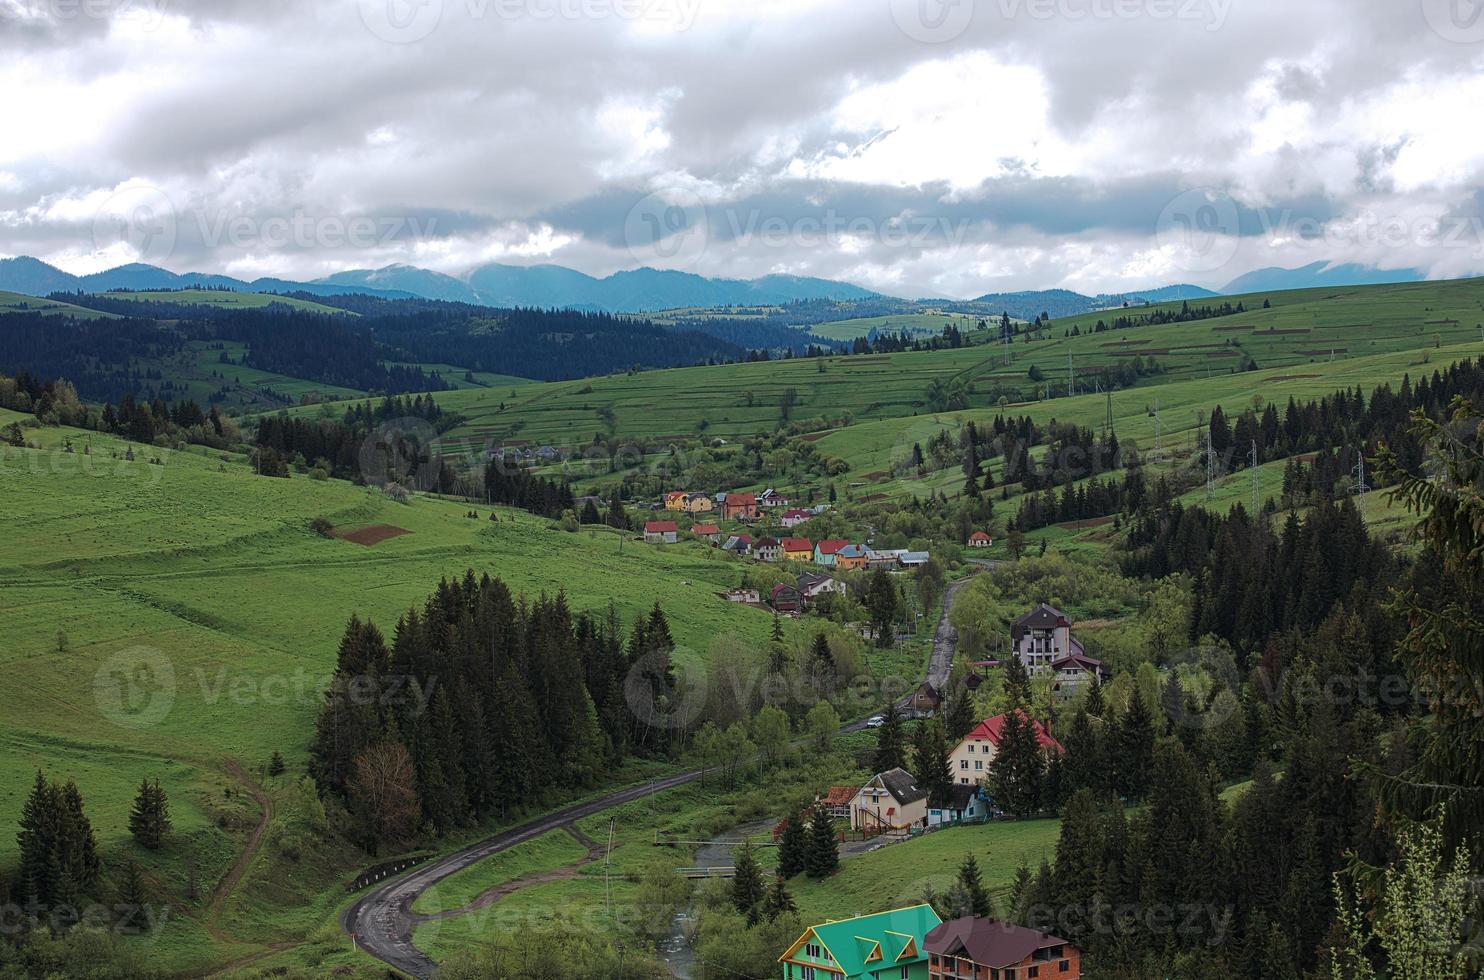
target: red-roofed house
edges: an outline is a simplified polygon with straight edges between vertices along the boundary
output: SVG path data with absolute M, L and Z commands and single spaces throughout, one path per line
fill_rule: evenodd
M 814 547 L 812 542 L 806 538 L 788 538 L 783 541 L 782 545 L 785 559 L 793 561 L 808 561 L 812 559 Z
M 813 516 L 810 512 L 796 509 L 786 512 L 781 519 L 782 526 L 791 529 L 810 520 Z
M 833 786 L 824 795 L 817 797 L 816 802 L 825 806 L 836 819 L 848 821 L 851 815 L 851 805 L 858 792 L 859 787 L 849 786 Z
M 678 525 L 671 521 L 650 521 L 645 524 L 644 539 L 646 543 L 657 544 L 672 544 L 677 542 Z
M 708 541 L 714 545 L 720 542 L 721 533 L 720 526 L 713 524 L 697 524 L 692 526 L 691 531 L 697 537 Z
M 735 492 L 725 494 L 721 504 L 722 516 L 724 520 L 748 520 L 755 519 L 758 515 L 758 507 L 757 498 L 754 493 L 743 493 Z
M 954 778 L 961 784 L 975 784 L 987 776 L 990 764 L 997 752 L 1002 737 L 1006 716 L 1002 714 L 981 722 L 953 749 L 949 756 Z M 1030 720 L 1042 750 L 1059 754 L 1063 752 L 1063 748 L 1039 721 Z
M 968 538 L 968 545 L 972 548 L 988 548 L 992 546 L 993 540 L 988 534 L 982 531 L 976 531 Z

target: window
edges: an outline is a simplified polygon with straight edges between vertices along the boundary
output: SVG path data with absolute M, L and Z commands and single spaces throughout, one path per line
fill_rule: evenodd
M 1060 960 L 1058 968 L 1059 972 L 1068 972 L 1070 968 L 1069 960 Z
M 965 760 L 960 760 L 960 766 L 961 770 L 968 770 L 968 760 L 964 759 Z
M 1030 966 L 1027 971 L 1027 976 L 1030 978 L 1035 978 L 1039 976 L 1039 966 Z
M 910 966 L 905 965 L 900 968 L 900 976 L 901 980 L 910 980 Z
M 983 764 L 982 760 L 975 760 L 975 769 L 981 771 L 983 770 Z
M 821 947 L 817 944 L 807 944 L 805 948 L 805 955 L 812 959 L 822 959 L 821 954 Z
M 968 746 L 967 751 L 972 754 L 976 751 L 975 745 L 971 743 Z

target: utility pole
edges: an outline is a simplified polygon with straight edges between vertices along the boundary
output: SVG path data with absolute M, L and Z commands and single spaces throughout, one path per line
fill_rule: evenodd
M 1251 454 L 1250 454 L 1253 482 L 1252 492 L 1253 496 L 1253 516 L 1255 520 L 1260 508 L 1260 481 L 1258 468 L 1259 462 L 1259 456 L 1256 441 L 1253 439 Z
M 1106 408 L 1105 437 L 1113 431 L 1113 410 L 1112 406 L 1111 389 L 1106 394 Z
M 1210 502 L 1214 497 L 1215 467 L 1215 460 L 1209 427 L 1203 433 L 1205 445 L 1206 485 L 1206 499 Z

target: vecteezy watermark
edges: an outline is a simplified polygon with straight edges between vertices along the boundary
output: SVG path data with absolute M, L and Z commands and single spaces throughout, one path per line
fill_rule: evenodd
M 891 17 L 899 30 L 911 39 L 924 43 L 939 44 L 951 41 L 962 35 L 970 26 L 974 18 L 975 0 L 889 0 Z
M 169 0 L 0 0 L 0 21 L 74 23 L 82 21 L 99 21 L 122 22 L 150 31 L 158 28 L 166 16 Z
M 0 441 L 0 468 L 8 468 L 14 465 L 33 475 L 63 476 L 74 474 L 97 478 L 130 479 L 143 478 L 151 487 L 158 486 L 164 477 L 171 450 L 147 446 L 128 446 L 122 451 L 96 452 L 86 443 L 70 443 L 62 448 L 22 449 Z
M 639 23 L 681 31 L 689 30 L 694 24 L 703 0 L 456 0 L 359 0 L 360 15 L 365 26 L 381 40 L 398 44 L 410 44 L 425 40 L 445 24 L 457 18 L 465 23 L 487 21 L 594 21 L 613 20 Z
M 1002 19 L 1026 18 L 1035 20 L 1098 21 L 1123 21 L 1142 20 L 1202 24 L 1208 32 L 1223 28 L 1235 0 L 994 0 Z
M 1026 923 L 1030 928 L 1065 935 L 1095 935 L 1105 937 L 1125 937 L 1137 935 L 1175 937 L 1188 941 L 1197 940 L 1212 948 L 1223 944 L 1229 936 L 1235 908 L 1207 903 L 1126 903 L 1114 905 L 1096 896 L 1086 905 L 1075 903 L 1061 906 L 1034 904 L 1026 910 Z
M 432 486 L 438 470 L 438 461 L 432 450 L 438 436 L 436 428 L 426 420 L 415 416 L 394 419 L 381 423 L 366 436 L 360 447 L 359 464 L 362 482 L 370 486 L 384 486 L 393 483 L 420 488 Z
M 1323 220 L 1284 209 L 1275 213 L 1259 212 L 1258 219 L 1260 234 L 1273 244 L 1316 248 L 1328 254 L 1338 247 L 1348 246 L 1375 250 L 1413 247 L 1428 249 L 1462 249 L 1472 251 L 1475 256 L 1484 256 L 1484 218 L 1465 215 L 1420 216 L 1386 215 L 1367 209 L 1345 217 Z
M 142 935 L 157 936 L 170 919 L 171 909 L 167 906 L 130 902 L 44 905 L 36 902 L 18 903 L 0 903 L 0 936 L 14 937 L 45 928 L 54 935 L 75 929 L 96 932 L 111 932 L 122 935 Z
M 1235 201 L 1224 192 L 1209 188 L 1198 188 L 1184 192 L 1173 199 L 1163 208 L 1156 222 L 1156 239 L 1161 249 L 1172 252 L 1175 265 L 1188 272 L 1213 272 L 1223 267 L 1235 257 L 1239 243 L 1239 212 Z
M 668 268 L 688 268 L 700 259 L 709 244 L 710 233 L 706 208 L 700 196 L 685 188 L 648 194 L 633 206 L 626 216 L 623 234 L 626 247 L 632 256 L 643 262 L 660 261 Z
M 147 646 L 134 646 L 114 654 L 99 667 L 94 676 L 93 687 L 95 703 L 104 717 L 119 727 L 142 729 L 158 725 L 170 712 L 176 700 L 177 681 L 173 662 L 162 650 Z
M 93 224 L 94 247 L 102 253 L 122 248 L 134 256 L 136 261 L 157 263 L 168 259 L 175 249 L 178 236 L 177 210 L 169 195 L 157 187 L 139 184 L 131 184 L 120 189 L 108 198 L 95 214 Z
M 1421 0 L 1424 17 L 1431 29 L 1440 37 L 1450 42 L 1462 44 L 1476 44 L 1484 41 L 1484 0 Z
M 1173 704 L 1163 697 L 1160 705 L 1174 725 L 1183 728 L 1201 730 L 1214 728 L 1225 722 L 1240 710 L 1241 674 L 1231 652 L 1219 647 L 1199 646 L 1186 649 L 1166 659 L 1170 675 L 1181 685 L 1180 696 Z M 1185 690 L 1181 675 L 1187 676 L 1198 686 L 1197 690 Z

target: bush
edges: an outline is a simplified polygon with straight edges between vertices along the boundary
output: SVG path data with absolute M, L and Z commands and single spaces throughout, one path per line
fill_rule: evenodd
M 332 537 L 333 525 L 327 518 L 321 517 L 316 517 L 310 523 L 311 530 L 317 534 L 324 537 Z

